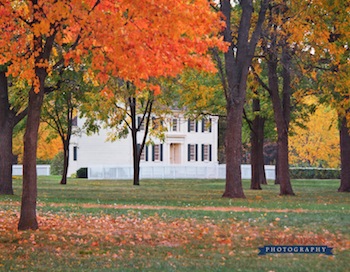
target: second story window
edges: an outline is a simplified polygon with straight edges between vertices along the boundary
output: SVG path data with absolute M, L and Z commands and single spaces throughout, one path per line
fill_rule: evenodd
M 179 119 L 175 118 L 172 119 L 171 127 L 171 131 L 175 132 L 179 131 Z
M 199 121 L 195 120 L 188 119 L 188 132 L 198 132 L 198 122 Z
M 212 130 L 212 119 L 210 118 L 203 118 L 202 121 L 202 132 L 211 132 Z
M 152 120 L 152 129 L 157 130 L 155 129 L 159 129 L 163 127 L 163 120 L 161 118 L 157 118 L 153 117 Z

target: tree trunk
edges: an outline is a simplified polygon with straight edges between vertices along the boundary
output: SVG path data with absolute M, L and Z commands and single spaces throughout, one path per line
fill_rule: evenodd
M 274 111 L 274 115 L 276 124 L 278 137 L 277 158 L 278 162 L 277 173 L 276 177 L 280 183 L 280 195 L 294 195 L 290 181 L 289 168 L 288 140 L 289 112 L 290 103 L 288 103 L 289 99 L 285 97 L 290 95 L 285 93 L 289 91 L 289 85 L 288 76 L 283 73 L 289 72 L 284 70 L 289 66 L 285 67 L 286 63 L 282 62 L 283 66 L 283 71 L 282 73 L 284 82 L 283 83 L 283 102 L 280 96 L 279 91 L 279 87 L 277 71 L 277 67 L 278 59 L 277 61 L 276 51 L 269 55 L 268 66 L 269 89 Z
M 277 144 L 277 148 L 276 146 L 277 151 L 276 155 L 275 168 L 275 183 L 273 184 L 278 185 L 280 184 L 279 169 L 279 164 L 278 153 L 279 155 L 278 150 L 278 142 Z
M 340 186 L 338 190 L 338 192 L 350 192 L 350 136 L 349 129 L 347 125 L 347 121 L 345 117 L 343 117 L 341 121 L 340 128 L 340 138 L 341 160 L 341 177 Z
M 12 168 L 14 157 L 12 153 L 12 138 L 13 128 L 8 119 L 0 128 L 0 140 L 1 144 L 0 161 L 0 195 L 14 195 L 13 189 L 12 180 Z
M 129 98 L 129 102 L 131 119 L 131 132 L 132 138 L 133 158 L 133 185 L 137 186 L 140 185 L 140 181 L 139 177 L 140 171 L 140 154 L 137 142 L 137 138 L 136 115 L 136 98 L 132 97 L 133 98 Z
M 227 129 L 225 141 L 226 145 L 226 182 L 225 191 L 222 197 L 239 198 L 244 198 L 243 188 L 241 178 L 241 172 L 242 126 L 243 110 L 246 94 L 247 79 L 251 62 L 255 52 L 256 46 L 260 36 L 269 0 L 263 0 L 261 3 L 258 19 L 253 30 L 252 27 L 253 1 L 240 1 L 240 5 L 242 10 L 238 31 L 237 43 L 233 41 L 232 37 L 231 22 L 231 11 L 232 7 L 229 0 L 220 0 L 222 14 L 225 16 L 226 27 L 223 32 L 225 41 L 229 43 L 228 51 L 225 54 L 225 71 L 227 79 L 227 83 L 223 84 L 225 90 L 227 105 Z
M 1 146 L 0 157 L 0 194 L 9 195 L 13 195 L 12 176 L 13 155 L 12 154 L 12 136 L 14 125 L 14 115 L 10 108 L 8 97 L 8 83 L 6 75 L 6 69 L 2 68 L 0 72 L 0 142 Z
M 264 143 L 264 127 L 265 119 L 257 114 L 254 118 L 252 123 L 251 142 L 251 167 L 252 167 L 251 189 L 261 190 L 261 184 L 267 184 L 265 172 L 264 161 L 263 147 Z M 259 99 L 253 99 L 253 112 L 258 113 L 260 110 L 260 103 Z
M 42 106 L 44 94 L 43 90 L 41 90 L 37 93 L 35 93 L 33 88 L 29 93 L 28 116 L 26 125 L 26 129 L 24 137 L 24 145 L 23 168 L 23 188 L 20 219 L 18 226 L 18 230 L 38 229 L 38 225 L 36 215 L 37 183 L 36 161 L 38 132 L 40 122 L 41 106 Z
M 64 152 L 63 161 L 63 170 L 62 177 L 60 183 L 60 184 L 65 185 L 67 184 L 67 178 L 69 162 L 69 140 L 64 140 L 63 143 L 63 149 L 64 147 L 63 154 Z
M 235 198 L 245 198 L 245 197 L 241 180 L 241 157 L 242 144 L 241 140 L 242 126 L 242 115 L 239 114 L 243 112 L 243 102 L 238 109 L 238 107 L 229 107 L 227 111 L 227 128 L 225 138 L 226 165 L 226 180 L 225 191 L 222 197 Z
M 37 185 L 37 174 L 36 167 L 37 149 L 38 133 L 40 122 L 41 111 L 45 90 L 45 80 L 48 74 L 46 68 L 41 64 L 48 62 L 51 54 L 57 31 L 53 27 L 51 33 L 44 38 L 40 35 L 34 35 L 33 40 L 33 49 L 35 77 L 31 90 L 29 92 L 27 121 L 25 129 L 24 142 L 23 169 L 23 182 L 21 208 L 20 218 L 18 226 L 18 230 L 38 229 L 38 225 L 36 215 Z M 33 0 L 33 25 L 37 24 L 41 17 L 42 12 L 36 0 Z

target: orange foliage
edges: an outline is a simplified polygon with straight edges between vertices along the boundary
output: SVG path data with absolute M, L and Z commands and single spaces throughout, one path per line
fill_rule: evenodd
M 349 250 L 350 244 L 344 235 L 340 233 L 334 233 L 324 229 L 322 233 L 302 229 L 296 233 L 292 229 L 281 226 L 278 217 L 264 229 L 246 221 L 222 220 L 218 223 L 211 219 L 199 220 L 191 218 L 185 218 L 165 219 L 157 215 L 138 217 L 131 213 L 127 215 L 108 215 L 102 213 L 98 216 L 86 215 L 77 215 L 53 214 L 49 212 L 41 213 L 38 219 L 42 225 L 41 231 L 33 232 L 18 232 L 15 228 L 18 215 L 11 211 L 0 211 L 1 221 L 0 229 L 5 239 L 11 241 L 12 247 L 6 246 L 6 242 L 0 244 L 0 254 L 6 252 L 8 256 L 12 255 L 16 248 L 20 247 L 24 250 L 33 252 L 45 249 L 55 254 L 59 258 L 64 250 L 72 256 L 78 255 L 81 259 L 82 248 L 90 251 L 95 256 L 101 256 L 109 258 L 123 258 L 125 249 L 132 252 L 134 246 L 140 246 L 157 247 L 162 246 L 171 248 L 175 247 L 185 249 L 196 244 L 206 245 L 214 252 L 222 252 L 228 250 L 231 255 L 237 254 L 237 250 L 241 250 L 245 247 L 257 249 L 257 245 L 266 244 L 286 245 L 293 244 L 297 245 L 324 244 L 336 248 L 337 252 Z M 168 253 L 167 258 L 175 254 L 181 254 L 173 251 Z M 118 254 L 111 252 L 111 248 L 119 249 Z M 106 246 L 108 250 L 100 250 Z M 241 245 L 238 249 L 234 246 Z
M 180 73 L 183 68 L 188 66 L 195 67 L 209 71 L 214 71 L 215 67 L 207 53 L 210 47 L 218 47 L 225 51 L 226 46 L 217 36 L 223 26 L 220 15 L 213 10 L 207 0 L 185 1 L 186 0 L 160 1 L 147 0 L 135 2 L 130 0 L 107 0 L 101 1 L 91 0 L 83 1 L 79 0 L 61 1 L 39 1 L 34 6 L 32 1 L 18 1 L 0 0 L 0 26 L 3 31 L 0 41 L 0 64 L 11 62 L 9 73 L 15 76 L 20 76 L 36 86 L 38 84 L 34 68 L 44 68 L 49 74 L 55 65 L 55 61 L 48 61 L 44 53 L 54 54 L 44 51 L 42 46 L 35 46 L 36 37 L 43 37 L 42 44 L 49 41 L 48 37 L 53 38 L 61 54 L 63 54 L 66 62 L 80 63 L 85 56 L 92 54 L 93 71 L 99 73 L 98 79 L 103 82 L 107 80 L 110 74 L 114 75 L 142 86 L 141 81 L 154 77 L 165 76 L 174 76 Z

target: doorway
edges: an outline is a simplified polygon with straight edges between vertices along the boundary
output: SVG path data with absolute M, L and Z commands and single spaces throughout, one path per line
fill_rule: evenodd
M 170 146 L 170 163 L 173 164 L 181 164 L 181 144 L 171 143 Z

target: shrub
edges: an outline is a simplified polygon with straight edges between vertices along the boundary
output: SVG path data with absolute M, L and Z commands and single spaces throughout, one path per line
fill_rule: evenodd
M 82 168 L 78 169 L 76 174 L 77 178 L 87 178 L 88 176 L 88 172 L 87 170 L 89 169 L 85 168 Z
M 51 171 L 50 169 L 51 175 L 62 175 L 63 173 L 63 165 L 64 155 L 62 150 L 61 152 L 57 153 L 53 159 L 52 160 L 50 165 L 51 167 Z
M 291 168 L 290 171 L 290 177 L 293 179 L 340 179 L 340 171 L 339 169 L 319 168 Z

